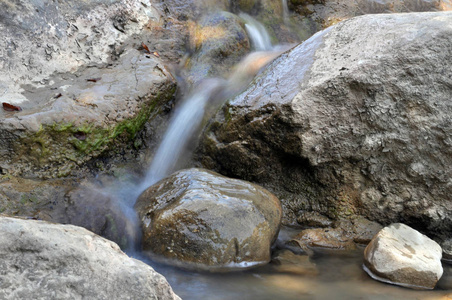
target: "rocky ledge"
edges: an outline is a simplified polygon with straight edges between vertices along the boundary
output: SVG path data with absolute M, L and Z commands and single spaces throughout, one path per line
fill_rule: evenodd
M 242 93 L 225 105 L 205 133 L 198 154 L 199 160 L 204 167 L 218 171 L 222 174 L 259 183 L 277 195 L 284 208 L 284 224 L 295 224 L 300 214 L 306 211 L 316 211 L 333 219 L 348 218 L 359 215 L 384 224 L 402 222 L 436 236 L 448 237 L 452 229 L 450 197 L 452 190 L 452 123 L 450 117 L 452 113 L 452 82 L 450 76 L 452 48 L 451 12 L 437 12 L 383 15 L 367 15 L 344 21 L 317 34 L 277 59 Z
M 0 102 L 5 103 L 7 109 L 0 109 L 0 152 L 2 159 L 0 163 L 0 173 L 32 177 L 59 177 L 71 175 L 76 168 L 108 150 L 132 148 L 140 144 L 135 138 L 146 122 L 160 111 L 163 104 L 172 99 L 175 89 L 175 81 L 155 53 L 146 50 L 147 24 L 160 16 L 149 1 L 99 1 L 89 4 L 85 1 L 72 1 L 70 5 L 65 3 L 47 2 L 1 3 L 0 29 L 3 33 L 0 39 L 0 64 L 5 71 L 0 76 Z

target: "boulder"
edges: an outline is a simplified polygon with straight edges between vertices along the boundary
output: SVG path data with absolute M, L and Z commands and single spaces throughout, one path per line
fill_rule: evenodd
M 150 19 L 160 17 L 149 1 L 73 1 L 69 3 L 30 0 L 17 3 L 7 1 L 0 4 L 0 29 L 3 33 L 0 39 L 0 66 L 3 71 L 0 75 L 0 101 L 20 107 L 21 111 L 0 109 L 0 154 L 2 158 L 0 165 L 0 173 L 12 175 L 47 178 L 74 175 L 79 167 L 109 150 L 113 152 L 120 148 L 131 149 L 140 144 L 137 138 L 146 121 L 160 112 L 162 106 L 174 97 L 175 81 L 157 56 L 142 49 L 142 42 L 147 43 L 145 29 Z
M 315 21 L 325 27 L 333 25 L 341 21 L 357 16 L 367 14 L 394 13 L 418 12 L 452 10 L 452 3 L 447 0 L 420 0 L 416 1 L 406 0 L 393 0 L 389 1 L 371 0 L 345 0 L 341 1 L 327 0 L 289 0 L 289 8 L 295 12 L 291 16 L 293 19 L 304 18 Z
M 60 225 L 44 222 L 0 217 L 0 229 L 2 233 L 0 237 L 0 281 L 1 285 L 0 298 L 5 299 L 80 299 L 84 298 L 97 299 L 180 299 L 172 290 L 164 277 L 142 262 L 131 258 L 124 254 L 116 244 L 98 236 L 82 228 L 70 225 Z
M 213 270 L 244 268 L 265 264 L 270 261 L 270 247 L 278 235 L 282 212 L 279 201 L 273 194 L 258 186 L 244 181 L 228 178 L 207 170 L 197 169 L 188 169 L 179 171 L 155 184 L 142 193 L 135 206 L 140 218 L 143 232 L 142 246 L 153 258 L 186 267 Z
M 364 269 L 371 277 L 377 280 L 416 289 L 433 289 L 443 273 L 443 269 L 441 263 L 442 249 L 438 244 L 424 235 L 406 225 L 400 223 L 396 223 L 382 229 L 372 240 L 366 248 L 364 254 Z
M 347 236 L 346 232 L 341 228 L 317 228 L 313 229 L 307 229 L 302 231 L 289 241 L 286 243 L 290 246 L 298 247 L 309 255 L 313 254 L 312 248 L 316 249 L 331 250 L 341 250 L 345 251 L 357 249 L 356 245 L 351 238 Z
M 247 35 L 243 27 L 242 20 L 234 14 L 223 11 L 207 14 L 194 25 L 190 33 L 190 48 L 193 53 L 187 61 L 185 67 L 183 74 L 188 83 L 195 85 L 199 83 L 201 79 L 210 77 L 227 75 L 232 66 L 239 62 L 242 57 L 250 51 L 250 43 Z
M 234 98 L 218 112 L 205 133 L 198 149 L 198 160 L 202 166 L 228 176 L 259 183 L 277 195 L 284 208 L 284 224 L 296 224 L 299 211 L 315 211 L 333 219 L 351 219 L 358 215 L 383 224 L 401 221 L 432 234 L 448 236 L 452 233 L 452 206 L 450 200 L 452 189 L 452 126 L 451 78 L 447 74 L 452 65 L 451 56 L 452 29 L 449 25 L 452 21 L 452 12 L 368 15 L 347 20 L 318 33 L 302 44 L 283 54 L 267 67 L 244 92 Z

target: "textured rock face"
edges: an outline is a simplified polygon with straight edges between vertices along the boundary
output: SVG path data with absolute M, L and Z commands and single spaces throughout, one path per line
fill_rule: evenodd
M 0 281 L 3 285 L 0 294 L 1 299 L 80 299 L 84 298 L 95 299 L 181 299 L 174 294 L 164 277 L 156 272 L 149 266 L 124 254 L 117 245 L 86 230 L 78 227 L 66 225 L 58 225 L 40 221 L 33 221 L 1 217 L 0 222 L 0 229 L 2 233 L 0 237 Z
M 357 16 L 365 14 L 394 13 L 419 12 L 432 11 L 445 11 L 452 10 L 452 2 L 449 0 L 420 0 L 416 1 L 408 0 L 394 0 L 390 1 L 370 0 L 345 0 L 341 1 L 327 0 L 289 0 L 289 8 L 300 15 L 316 21 L 326 27 L 347 19 Z M 295 13 L 292 17 L 297 18 L 298 17 Z
M 79 166 L 106 151 L 117 147 L 132 148 L 133 141 L 146 121 L 158 113 L 161 106 L 172 98 L 175 88 L 175 81 L 160 60 L 153 54 L 146 55 L 140 48 L 148 33 L 144 28 L 151 19 L 160 17 L 158 12 L 147 2 L 125 0 L 109 2 L 98 1 L 88 4 L 84 1 L 73 1 L 69 4 L 65 3 L 28 1 L 17 3 L 6 1 L 1 3 L 0 29 L 3 33 L 0 39 L 0 64 L 4 71 L 0 75 L 0 101 L 20 106 L 23 111 L 11 113 L 0 108 L 0 153 L 3 159 L 0 163 L 0 172 L 16 175 L 47 177 L 57 177 L 69 175 Z
M 348 20 L 317 34 L 304 43 L 276 59 L 247 90 L 235 98 L 219 112 L 206 133 L 200 148 L 199 159 L 204 166 L 231 177 L 237 177 L 261 184 L 278 195 L 285 210 L 285 223 L 295 223 L 299 211 L 314 210 L 332 218 L 349 217 L 358 214 L 382 223 L 401 221 L 438 235 L 450 233 L 452 205 L 450 201 L 452 190 L 452 124 L 450 116 L 452 112 L 452 81 L 447 74 L 451 66 L 451 32 L 452 12 L 383 15 L 368 15 Z
M 143 234 L 143 249 L 151 251 L 152 256 L 169 258 L 171 263 L 191 267 L 212 270 L 249 267 L 270 262 L 270 248 L 278 233 L 281 220 L 282 212 L 279 200 L 272 194 L 259 186 L 239 180 L 227 178 L 210 171 L 199 169 L 188 169 L 177 172 L 146 190 L 137 200 L 136 207 L 142 224 Z
M 413 229 L 401 223 L 397 223 L 384 228 L 375 236 L 365 250 L 364 257 L 364 264 L 366 272 L 373 278 L 381 281 L 417 289 L 433 289 L 443 273 L 443 269 L 441 263 L 442 249 L 437 243 Z

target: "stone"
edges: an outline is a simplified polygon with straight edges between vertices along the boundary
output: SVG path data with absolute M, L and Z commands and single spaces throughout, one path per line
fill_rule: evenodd
M 116 244 L 92 233 L 85 229 L 70 225 L 61 225 L 40 221 L 25 220 L 5 217 L 0 217 L 0 224 L 0 281 L 1 285 L 0 298 L 5 299 L 80 299 L 84 298 L 101 299 L 180 299 L 173 291 L 164 277 L 142 262 L 131 258 L 124 254 Z
M 196 85 L 203 79 L 211 77 L 223 77 L 227 74 L 231 67 L 238 63 L 243 56 L 249 52 L 250 48 L 250 42 L 242 24 L 242 20 L 234 14 L 223 11 L 208 14 L 199 20 L 190 31 L 190 49 L 193 54 L 189 58 L 185 64 L 185 69 L 182 74 L 187 82 L 192 85 Z
M 9 1 L 0 3 L 0 29 L 3 33 L 0 39 L 0 64 L 4 71 L 0 75 L 0 101 L 20 106 L 23 111 L 11 112 L 0 109 L 0 156 L 0 173 L 17 176 L 53 178 L 77 175 L 79 169 L 102 154 L 106 157 L 112 157 L 118 148 L 133 149 L 140 132 L 147 120 L 151 119 L 160 112 L 162 106 L 172 99 L 175 91 L 175 80 L 158 57 L 152 54 L 147 55 L 141 47 L 141 43 L 146 42 L 146 26 L 151 19 L 159 15 L 149 1 L 98 1 L 91 3 L 84 1 L 73 1 L 69 3 L 31 1 L 16 3 Z
M 443 259 L 445 259 L 451 261 L 452 261 L 452 239 L 448 238 L 450 239 L 443 240 L 440 245 L 443 251 Z
M 364 269 L 371 277 L 377 280 L 402 286 L 415 289 L 433 289 L 443 273 L 443 269 L 441 263 L 442 249 L 438 244 L 426 236 L 406 225 L 401 223 L 396 223 L 382 229 L 372 240 L 366 248 L 364 252 Z
M 368 244 L 372 239 L 383 227 L 382 225 L 376 222 L 371 221 L 363 217 L 358 217 L 352 220 L 353 228 L 353 239 L 355 243 L 364 244 Z
M 313 254 L 312 250 L 318 249 L 339 250 L 348 251 L 357 249 L 356 245 L 351 238 L 348 237 L 343 229 L 339 228 L 316 228 L 312 229 L 307 229 L 302 231 L 289 241 L 288 244 L 294 246 L 298 245 L 301 249 L 309 254 Z
M 135 206 L 140 218 L 143 232 L 143 250 L 147 252 L 155 259 L 189 268 L 205 269 L 213 271 L 252 267 L 265 264 L 270 261 L 270 249 L 278 234 L 282 213 L 279 201 L 274 195 L 259 186 L 240 180 L 228 178 L 207 170 L 199 169 L 185 169 L 177 172 L 150 187 L 140 195 Z
M 452 3 L 447 0 L 421 0 L 417 1 L 403 0 L 382 1 L 376 0 L 345 0 L 340 2 L 332 0 L 290 0 L 291 8 L 295 13 L 293 19 L 300 16 L 314 20 L 326 27 L 336 24 L 341 21 L 349 19 L 356 16 L 367 14 L 396 13 L 418 12 L 437 11 L 445 11 L 452 10 Z
M 322 215 L 317 212 L 302 212 L 298 215 L 297 222 L 298 224 L 311 227 L 328 227 L 332 226 L 333 222 L 332 220 L 327 217 Z
M 284 209 L 283 224 L 297 224 L 298 211 L 315 211 L 332 219 L 352 219 L 359 215 L 382 225 L 403 221 L 408 225 L 422 229 L 427 233 L 444 238 L 452 234 L 452 208 L 449 196 L 452 192 L 452 122 L 451 81 L 447 74 L 451 68 L 452 12 L 367 15 L 347 20 L 318 33 L 302 44 L 284 53 L 263 70 L 248 88 L 220 109 L 204 134 L 197 152 L 198 164 L 230 177 L 239 178 L 260 184 L 278 196 Z
M 273 267 L 273 271 L 278 274 L 283 273 L 298 275 L 303 275 L 312 277 L 317 276 L 319 272 L 316 265 L 311 261 L 309 256 L 305 255 L 301 255 L 295 254 L 289 250 L 285 249 L 278 252 L 273 258 L 271 262 L 271 266 Z

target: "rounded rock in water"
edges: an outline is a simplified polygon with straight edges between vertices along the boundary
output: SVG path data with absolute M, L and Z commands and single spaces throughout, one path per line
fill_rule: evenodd
M 188 169 L 177 172 L 149 188 L 139 197 L 136 206 L 142 224 L 143 234 L 143 248 L 155 259 L 162 259 L 172 264 L 201 269 L 216 270 L 239 268 L 246 268 L 268 263 L 270 259 L 270 249 L 278 234 L 282 216 L 282 210 L 279 200 L 272 194 L 261 187 L 244 181 L 228 178 L 213 172 L 201 169 Z
M 365 250 L 364 257 L 364 269 L 372 278 L 381 281 L 416 289 L 433 289 L 443 273 L 443 269 L 441 263 L 442 249 L 436 242 L 408 226 L 400 223 L 396 223 L 382 229 L 372 240 Z

